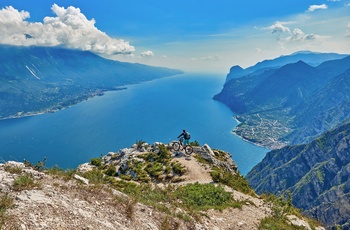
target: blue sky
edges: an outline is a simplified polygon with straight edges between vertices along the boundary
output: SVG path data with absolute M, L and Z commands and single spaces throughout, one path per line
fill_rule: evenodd
M 227 73 L 232 65 L 239 65 L 245 68 L 265 59 L 270 59 L 302 50 L 309 50 L 320 52 L 350 53 L 350 0 L 264 0 L 247 0 L 243 1 L 227 0 L 205 0 L 201 1 L 189 0 L 166 1 L 154 0 L 130 0 L 126 1 L 112 0 L 102 0 L 98 2 L 82 0 L 30 0 L 0 0 L 0 43 L 19 45 L 40 45 L 51 46 L 60 45 L 65 47 L 92 51 L 104 57 L 122 61 L 135 62 L 158 66 L 163 66 L 182 69 L 186 71 L 199 71 Z

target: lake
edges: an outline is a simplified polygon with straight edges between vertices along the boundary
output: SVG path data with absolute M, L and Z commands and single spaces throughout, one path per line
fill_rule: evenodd
M 268 150 L 244 141 L 230 132 L 238 124 L 233 118 L 233 113 L 223 104 L 212 99 L 214 95 L 221 91 L 226 76 L 209 74 L 187 73 L 184 74 L 128 86 L 126 90 L 107 92 L 105 95 L 93 98 L 57 112 L 22 118 L 4 120 L 0 121 L 0 161 L 12 160 L 21 161 L 25 159 L 33 163 L 40 161 L 46 156 L 48 168 L 56 165 L 62 168 L 75 168 L 80 164 L 87 162 L 92 158 L 104 155 L 111 151 L 115 152 L 123 148 L 127 148 L 140 140 L 150 143 L 159 142 L 168 143 L 175 139 L 184 129 L 191 133 L 191 141 L 197 140 L 201 145 L 206 143 L 212 148 L 222 149 L 231 153 L 233 160 L 237 163 L 240 173 L 245 175 L 258 163 L 262 160 Z

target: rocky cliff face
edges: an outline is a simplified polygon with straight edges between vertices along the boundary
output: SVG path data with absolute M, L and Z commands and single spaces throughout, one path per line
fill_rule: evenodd
M 205 209 L 200 212 L 186 208 L 184 194 L 174 199 L 178 188 L 183 188 L 187 185 L 206 185 L 202 189 L 215 188 L 211 170 L 220 168 L 231 175 L 237 175 L 237 166 L 232 160 L 228 153 L 218 150 L 213 150 L 207 145 L 195 147 L 193 155 L 187 155 L 182 152 L 164 151 L 163 147 L 170 147 L 170 145 L 140 143 L 116 152 L 111 152 L 101 158 L 93 158 L 90 163 L 82 164 L 77 170 L 69 171 L 61 171 L 56 168 L 50 169 L 43 169 L 41 165 L 35 169 L 26 164 L 15 162 L 8 162 L 0 165 L 0 229 L 119 229 L 238 229 L 247 230 L 258 229 L 261 220 L 272 215 L 272 204 L 260 198 L 240 192 L 229 186 L 225 186 L 225 195 L 227 191 L 236 203 L 241 204 L 240 208 L 230 207 L 220 211 L 215 209 Z M 289 214 L 288 221 L 290 227 L 297 226 L 304 229 L 312 229 L 306 221 L 295 216 Z M 137 198 L 143 196 L 148 197 L 147 201 Z M 204 200 L 212 199 L 213 193 Z M 149 179 L 148 184 L 140 181 L 145 180 Z M 148 175 L 142 174 L 143 169 Z M 194 200 L 203 198 L 193 197 Z M 169 198 L 165 198 L 170 191 Z M 317 230 L 324 228 L 316 227 Z
M 308 144 L 287 147 L 269 152 L 263 160 L 248 173 L 247 178 L 251 185 L 258 193 L 269 192 L 276 194 L 282 194 L 289 190 L 292 193 L 294 205 L 302 209 L 305 214 L 312 216 L 329 226 L 339 225 L 346 229 L 350 229 L 350 128 L 350 124 L 346 124 L 332 131 L 326 133 L 320 137 Z

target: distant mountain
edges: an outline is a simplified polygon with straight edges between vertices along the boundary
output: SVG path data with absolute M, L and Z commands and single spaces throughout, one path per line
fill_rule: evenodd
M 259 193 L 265 193 L 284 194 L 289 190 L 292 195 L 294 205 L 302 209 L 305 214 L 312 216 L 329 226 L 340 225 L 344 229 L 350 229 L 350 127 L 350 122 L 324 134 L 310 143 L 301 145 L 291 146 L 269 152 L 262 161 L 251 170 L 247 175 L 247 179 L 255 190 Z
M 286 144 L 290 144 L 305 143 L 325 131 L 335 127 L 341 122 L 349 118 L 348 107 L 350 92 L 347 87 L 349 82 L 350 56 L 344 58 L 325 62 L 315 67 L 309 65 L 302 61 L 285 65 L 279 68 L 275 69 L 266 70 L 262 73 L 257 75 L 248 75 L 237 79 L 233 79 L 226 83 L 220 93 L 214 96 L 214 99 L 222 102 L 228 106 L 231 110 L 237 114 L 236 118 L 242 122 L 235 130 L 236 133 L 246 139 L 270 148 L 278 148 Z M 277 131 L 275 127 L 279 127 Z
M 0 45 L 0 118 L 14 117 L 48 111 L 54 111 L 102 93 L 108 90 L 116 90 L 123 86 L 182 73 L 182 71 L 160 67 L 155 67 L 138 64 L 125 63 L 102 58 L 90 52 L 65 49 L 56 47 L 23 47 Z
M 226 78 L 226 83 L 233 79 L 239 78 L 248 75 L 258 75 L 265 71 L 269 69 L 277 69 L 287 64 L 294 63 L 300 61 L 302 61 L 312 66 L 317 66 L 326 61 L 332 60 L 341 59 L 349 55 L 348 54 L 326 53 L 319 53 L 308 51 L 300 51 L 289 55 L 283 56 L 270 60 L 266 60 L 259 62 L 255 65 L 244 69 L 239 66 L 233 66 L 230 71 Z

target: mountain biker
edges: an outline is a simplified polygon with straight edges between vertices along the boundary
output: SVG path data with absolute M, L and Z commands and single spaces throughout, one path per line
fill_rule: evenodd
M 183 130 L 183 131 L 178 137 L 178 138 L 182 137 L 184 137 L 180 139 L 180 143 L 183 145 L 189 145 L 189 142 L 190 138 L 191 138 L 189 133 L 187 132 L 185 131 L 187 130 Z M 184 139 L 183 143 L 182 144 L 182 139 Z

